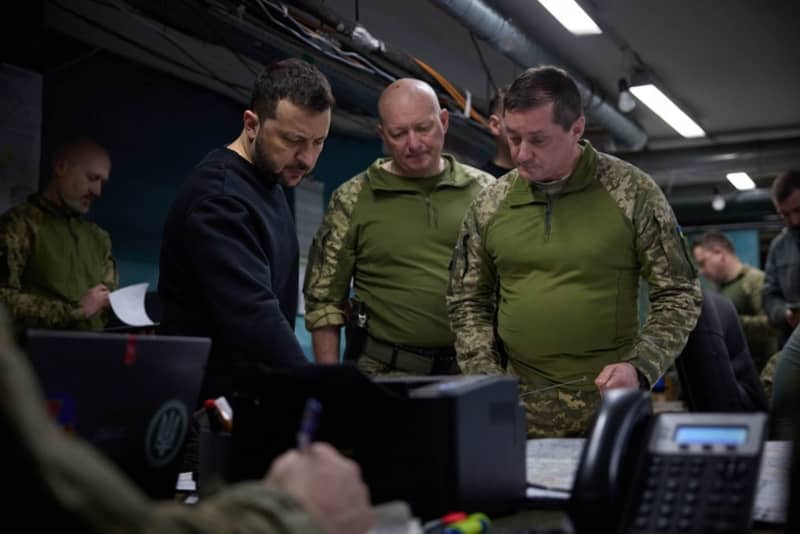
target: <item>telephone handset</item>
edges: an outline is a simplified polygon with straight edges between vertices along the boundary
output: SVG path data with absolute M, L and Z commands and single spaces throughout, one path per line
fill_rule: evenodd
M 576 532 L 666 533 L 749 532 L 767 416 L 761 413 L 665 413 L 655 416 L 651 413 L 649 393 L 632 390 L 611 390 L 605 395 L 578 466 L 569 511 Z

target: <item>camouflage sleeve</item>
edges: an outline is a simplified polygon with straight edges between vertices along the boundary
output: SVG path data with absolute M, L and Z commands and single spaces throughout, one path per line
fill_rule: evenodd
M 29 255 L 32 236 L 32 231 L 25 218 L 8 212 L 0 222 L 0 299 L 20 328 L 35 327 L 67 328 L 84 319 L 79 303 L 74 303 L 24 292 L 21 286 L 21 280 Z
M 635 244 L 642 276 L 648 283 L 650 311 L 632 350 L 632 361 L 653 385 L 672 364 L 685 345 L 690 332 L 694 327 L 699 316 L 702 299 L 701 287 L 688 250 L 686 240 L 678 225 L 673 212 L 662 192 L 648 176 L 638 182 L 633 218 L 636 236 Z
M 755 269 L 749 269 L 743 280 L 743 289 L 745 293 L 749 298 L 752 309 L 761 312 L 751 315 L 743 314 L 739 316 L 741 322 L 747 335 L 753 335 L 764 336 L 777 335 L 780 333 L 770 326 L 767 315 L 763 312 L 762 303 L 762 296 L 764 284 L 764 273 Z
M 455 335 L 455 347 L 459 364 L 464 374 L 504 374 L 503 370 L 498 363 L 498 355 L 494 339 L 493 324 L 496 305 L 495 289 L 496 277 L 493 265 L 484 248 L 478 214 L 481 209 L 481 199 L 483 195 L 479 194 L 465 216 L 451 261 L 449 284 L 446 299 L 451 328 Z
M 102 283 L 112 291 L 117 289 L 119 286 L 119 279 L 118 272 L 115 260 L 112 254 L 112 245 L 109 233 L 102 231 L 101 237 L 104 244 L 105 256 L 104 264 L 105 262 L 104 275 L 102 281 Z
M 308 330 L 329 326 L 339 326 L 345 324 L 347 316 L 346 307 L 350 284 L 355 265 L 355 232 L 352 231 L 354 210 L 360 193 L 367 179 L 361 174 L 347 182 L 334 191 L 322 222 L 313 240 L 309 251 L 303 290 L 305 302 L 305 323 Z
M 14 345 L 5 313 L 0 308 L 0 388 L 5 402 L 0 403 L 0 421 L 3 425 L 5 445 L 3 461 L 14 466 L 23 481 L 20 497 L 55 505 L 73 521 L 67 525 L 81 525 L 85 531 L 146 533 L 169 532 L 178 534 L 235 532 L 240 533 L 321 533 L 319 525 L 295 500 L 261 482 L 252 482 L 231 487 L 195 506 L 189 506 L 176 503 L 157 503 L 148 499 L 119 472 L 107 459 L 81 440 L 68 435 L 55 425 L 45 410 L 46 405 L 29 362 Z
M 230 487 L 208 500 L 194 507 L 177 504 L 161 504 L 156 507 L 145 532 L 152 533 L 168 532 L 183 533 L 215 533 L 234 532 L 243 534 L 256 533 L 272 534 L 297 533 L 322 534 L 322 529 L 305 509 L 300 506 L 297 501 L 286 494 L 271 488 L 262 482 L 249 482 Z

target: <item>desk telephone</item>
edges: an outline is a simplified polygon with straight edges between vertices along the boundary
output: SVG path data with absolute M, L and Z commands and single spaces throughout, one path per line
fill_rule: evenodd
M 653 417 L 649 394 L 633 390 L 612 390 L 605 395 L 578 465 L 568 513 L 577 532 L 660 533 L 680 533 L 749 532 L 758 474 L 765 435 L 766 415 L 761 413 L 664 413 Z

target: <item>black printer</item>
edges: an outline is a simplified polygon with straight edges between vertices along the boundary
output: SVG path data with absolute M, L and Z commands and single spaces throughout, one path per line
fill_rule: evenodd
M 263 477 L 273 459 L 295 445 L 306 399 L 315 397 L 322 405 L 316 440 L 328 442 L 359 464 L 374 504 L 397 499 L 407 501 L 418 517 L 429 518 L 454 510 L 481 511 L 492 515 L 514 511 L 524 497 L 526 484 L 526 433 L 524 411 L 519 402 L 517 380 L 511 377 L 491 376 L 391 377 L 369 379 L 354 366 L 315 366 L 268 372 L 257 376 L 232 399 L 234 414 L 232 480 L 257 479 Z

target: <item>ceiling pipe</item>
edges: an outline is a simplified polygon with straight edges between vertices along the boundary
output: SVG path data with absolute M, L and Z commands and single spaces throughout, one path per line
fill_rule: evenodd
M 548 64 L 566 66 L 564 62 L 549 53 L 502 17 L 484 2 L 480 0 L 431 0 L 432 3 L 459 21 L 474 33 L 522 68 Z M 642 149 L 647 142 L 647 135 L 644 130 L 595 93 L 582 81 L 575 77 L 584 102 L 585 111 L 588 116 L 604 126 L 612 136 L 618 150 L 635 151 Z M 573 73 L 578 72 L 574 69 L 567 68 Z
M 725 175 L 730 172 L 746 172 L 755 178 L 777 175 L 790 169 L 800 168 L 800 137 L 786 139 L 730 144 L 682 149 L 637 152 L 618 156 L 646 171 L 662 186 L 682 186 L 713 183 L 715 181 L 722 183 L 726 181 Z

